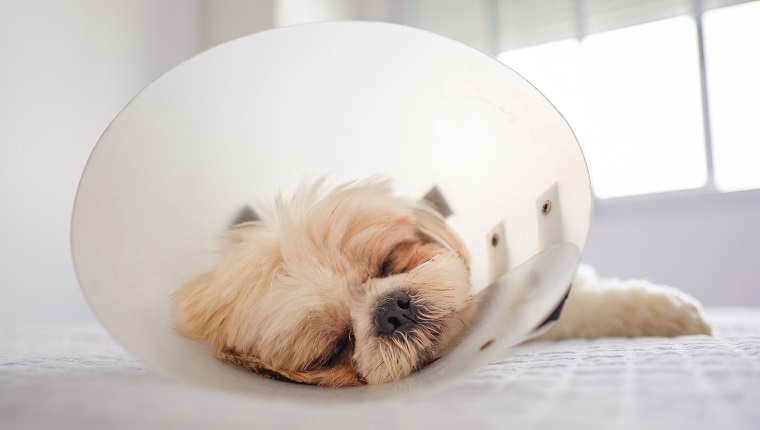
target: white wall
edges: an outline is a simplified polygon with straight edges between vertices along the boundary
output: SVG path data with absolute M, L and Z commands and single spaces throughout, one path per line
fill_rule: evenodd
M 69 245 L 69 221 L 78 180 L 90 151 L 109 122 L 139 90 L 173 66 L 196 53 L 200 47 L 201 1 L 101 0 L 0 0 L 0 323 L 70 321 L 89 319 L 91 315 L 80 293 L 71 264 Z
M 589 239 L 584 255 L 584 261 L 593 265 L 599 274 L 623 278 L 644 278 L 654 282 L 675 286 L 697 297 L 707 306 L 735 305 L 760 306 L 760 191 L 741 192 L 718 194 L 676 195 L 669 198 L 644 198 L 601 201 L 597 205 Z

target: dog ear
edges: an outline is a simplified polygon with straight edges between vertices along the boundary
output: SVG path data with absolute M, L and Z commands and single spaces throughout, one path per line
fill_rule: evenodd
M 216 264 L 214 269 L 195 278 L 173 294 L 176 326 L 179 331 L 189 337 L 201 340 L 217 348 L 227 345 L 229 333 L 227 329 L 235 315 L 234 310 L 243 304 L 255 287 L 257 281 L 265 276 L 260 270 L 274 265 L 279 257 L 278 249 L 279 240 L 262 222 L 246 222 L 225 233 L 224 237 L 228 243 L 224 258 Z M 253 259 L 258 259 L 261 264 L 251 266 L 246 262 L 250 260 L 238 258 L 239 255 L 247 255 Z M 258 253 L 252 254 L 251 248 Z M 251 243 L 257 244 L 252 248 Z
M 176 328 L 187 337 L 203 341 L 215 346 L 224 343 L 221 326 L 222 326 L 226 316 L 222 311 L 223 306 L 218 303 L 220 295 L 208 292 L 214 281 L 214 273 L 206 273 L 199 276 L 179 290 L 174 293 L 175 313 Z

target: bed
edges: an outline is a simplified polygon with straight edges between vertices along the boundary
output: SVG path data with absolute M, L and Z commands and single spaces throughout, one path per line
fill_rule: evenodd
M 713 308 L 706 311 L 716 330 L 715 336 L 689 336 L 671 339 L 655 338 L 578 340 L 523 344 L 501 359 L 452 384 L 425 393 L 375 401 L 308 402 L 302 399 L 260 398 L 186 386 L 169 381 L 148 370 L 120 346 L 96 323 L 73 325 L 9 327 L 0 328 L 0 429 L 171 428 L 233 429 L 238 428 L 371 428 L 443 428 L 588 429 L 592 428 L 651 429 L 752 429 L 760 427 L 760 308 Z

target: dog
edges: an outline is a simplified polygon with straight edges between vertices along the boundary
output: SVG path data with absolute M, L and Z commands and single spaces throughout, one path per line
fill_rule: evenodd
M 210 271 L 197 277 L 175 293 L 175 317 L 178 330 L 184 335 L 208 344 L 218 359 L 277 380 L 334 387 L 381 384 L 398 380 L 438 359 L 463 339 L 478 310 L 470 282 L 469 253 L 462 240 L 446 223 L 444 216 L 426 200 L 414 200 L 394 194 L 390 180 L 374 178 L 327 188 L 324 180 L 301 185 L 289 200 L 278 194 L 272 206 L 258 209 L 256 220 L 239 223 L 227 235 L 227 245 L 218 264 Z M 675 289 L 659 288 L 644 282 L 600 281 L 589 269 L 579 270 L 559 320 L 536 340 L 556 340 L 575 337 L 629 336 L 670 336 L 711 333 L 698 301 Z

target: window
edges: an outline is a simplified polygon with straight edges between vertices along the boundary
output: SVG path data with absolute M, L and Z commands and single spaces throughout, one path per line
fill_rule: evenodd
M 565 115 L 576 133 L 586 155 L 597 197 L 606 198 L 684 190 L 711 191 L 734 191 L 760 188 L 760 74 L 760 55 L 755 54 L 760 36 L 760 1 L 728 0 L 549 0 L 538 2 L 527 0 L 484 0 L 469 2 L 441 2 L 434 0 L 406 0 L 406 23 L 462 40 L 484 51 L 498 53 L 498 58 L 527 78 Z
M 603 198 L 703 187 L 707 179 L 700 88 L 699 61 L 695 24 L 688 16 L 668 19 L 590 35 L 579 41 L 572 39 L 504 52 L 499 59 L 520 73 L 540 89 L 566 117 L 575 131 L 586 156 L 597 196 Z
M 760 188 L 760 56 L 757 51 L 760 37 L 760 2 L 756 2 L 708 11 L 703 16 L 706 72 L 711 124 L 712 145 L 716 187 L 722 191 L 733 191 L 756 188 Z

